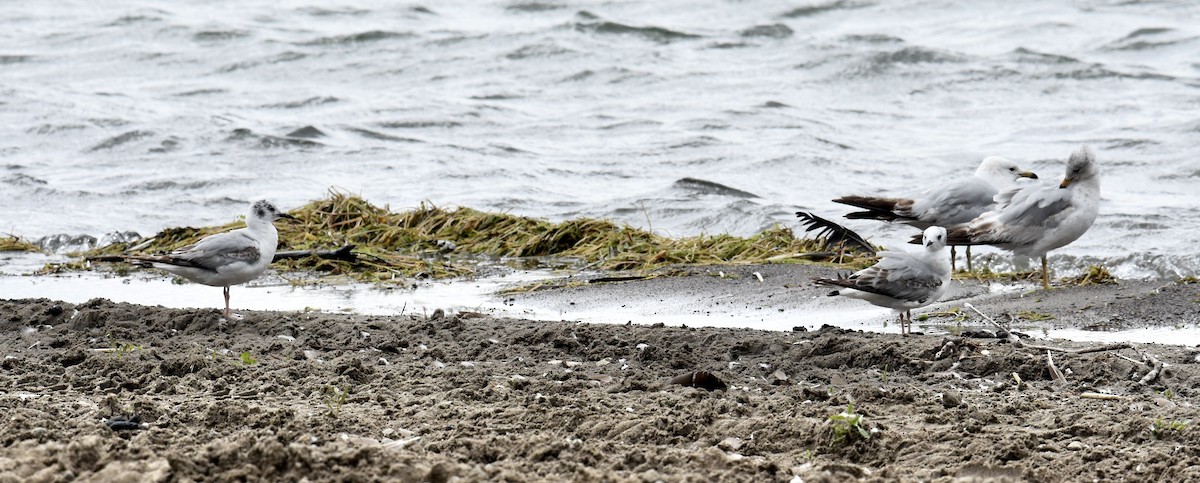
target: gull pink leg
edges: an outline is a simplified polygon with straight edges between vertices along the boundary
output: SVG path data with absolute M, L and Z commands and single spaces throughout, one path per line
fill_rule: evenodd
M 225 301 L 225 319 L 230 321 L 230 306 L 229 302 L 230 296 L 230 287 L 226 285 L 223 289 L 223 293 Z

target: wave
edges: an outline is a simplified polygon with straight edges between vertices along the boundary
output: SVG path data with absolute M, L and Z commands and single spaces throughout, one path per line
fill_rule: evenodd
M 89 126 L 82 124 L 42 124 L 28 129 L 27 128 L 26 133 L 43 135 L 69 131 L 78 131 L 88 129 Z
M 292 62 L 308 58 L 310 55 L 298 52 L 287 51 L 262 59 L 243 61 L 225 65 L 218 68 L 218 72 L 227 73 L 254 68 L 264 65 L 271 65 Z
M 378 140 L 394 142 L 415 143 L 423 143 L 424 141 L 418 139 L 396 136 L 378 132 L 363 128 L 353 127 L 344 127 L 348 131 L 367 138 Z
M 756 26 L 740 31 L 739 35 L 743 37 L 748 37 L 752 38 L 757 37 L 772 38 L 779 39 L 791 37 L 794 33 L 793 29 L 784 24 L 772 24 L 770 25 L 762 25 Z
M 13 64 L 22 63 L 30 60 L 34 57 L 30 55 L 0 55 L 0 65 Z
M 154 135 L 154 131 L 142 130 L 135 130 L 126 132 L 116 136 L 111 137 L 89 149 L 89 153 L 103 150 L 107 150 Z
M 21 173 L 17 173 L 0 179 L 0 181 L 8 185 L 19 186 L 47 185 L 47 181 Z
M 445 128 L 445 129 L 462 127 L 462 123 L 455 121 L 387 121 L 376 123 L 377 127 L 378 126 L 390 129 L 413 129 L 436 128 Z
M 552 3 L 536 1 L 523 1 L 521 2 L 516 2 L 505 7 L 505 10 L 519 12 L 540 12 L 558 10 L 566 8 L 564 5 Z
M 322 143 L 308 139 L 296 138 L 257 134 L 247 128 L 238 128 L 233 130 L 229 136 L 224 139 L 225 142 L 236 143 L 259 149 L 289 148 L 324 147 Z
M 702 38 L 702 36 L 655 26 L 648 26 L 642 27 L 629 25 L 611 21 L 600 21 L 591 22 L 577 22 L 574 26 L 577 31 L 587 33 L 633 36 L 661 43 L 668 43 L 681 40 L 688 40 Z M 600 20 L 596 15 L 583 11 L 578 15 L 582 18 L 589 20 Z
M 884 75 L 899 67 L 916 66 L 927 64 L 936 64 L 965 63 L 968 59 L 962 55 L 926 48 L 911 46 L 891 51 L 877 52 L 860 61 L 853 64 L 847 69 L 842 72 L 842 76 L 851 78 L 860 77 L 875 77 Z
M 340 102 L 342 101 L 336 97 L 328 96 L 320 96 L 316 97 L 312 97 L 297 101 L 262 105 L 263 108 L 280 109 L 293 109 L 309 107 Z
M 248 37 L 252 34 L 243 30 L 207 30 L 195 33 L 191 36 L 193 40 L 199 42 L 220 42 L 238 39 Z
M 305 42 L 300 43 L 300 45 L 313 46 L 348 45 L 382 41 L 394 39 L 412 38 L 416 35 L 409 33 L 378 30 L 373 30 L 359 33 L 337 36 L 323 37 Z
M 533 44 L 524 46 L 505 55 L 505 58 L 512 60 L 519 60 L 533 58 L 548 58 L 576 52 L 572 50 L 555 44 Z
M 713 195 L 740 198 L 760 198 L 756 194 L 730 187 L 720 183 L 690 177 L 686 177 L 676 181 L 673 185 L 675 188 L 701 195 Z
M 1113 51 L 1144 51 L 1196 42 L 1198 37 L 1162 38 L 1178 32 L 1174 29 L 1170 28 L 1150 27 L 1152 28 L 1141 28 L 1134 31 L 1122 38 L 1112 42 L 1103 47 L 1104 50 Z
M 789 18 L 796 18 L 809 17 L 818 15 L 837 10 L 846 10 L 863 8 L 872 5 L 864 2 L 855 2 L 843 0 L 828 3 L 798 7 L 781 14 L 782 17 Z

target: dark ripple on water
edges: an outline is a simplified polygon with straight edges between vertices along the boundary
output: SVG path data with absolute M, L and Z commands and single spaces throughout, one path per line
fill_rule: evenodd
M 143 130 L 135 130 L 123 133 L 105 140 L 89 149 L 89 151 L 93 151 L 107 150 L 156 135 L 153 131 Z
M 311 46 L 325 46 L 338 45 L 342 46 L 396 39 L 414 38 L 415 36 L 409 33 L 378 30 L 369 31 L 353 34 L 328 37 L 324 37 L 309 41 L 300 43 L 300 45 Z
M 656 26 L 634 26 L 612 21 L 604 21 L 598 16 L 586 11 L 580 11 L 577 16 L 582 20 L 574 25 L 577 31 L 589 33 L 626 35 L 662 43 L 669 43 L 675 41 L 701 38 L 702 36 Z

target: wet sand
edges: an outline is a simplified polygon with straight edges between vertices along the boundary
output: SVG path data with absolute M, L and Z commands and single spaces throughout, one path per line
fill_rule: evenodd
M 243 319 L 224 323 L 217 309 L 170 309 L 96 300 L 76 305 L 48 300 L 0 300 L 0 409 L 0 481 L 282 481 L 452 481 L 716 481 L 1064 481 L 1102 480 L 1175 481 L 1200 480 L 1200 440 L 1193 426 L 1200 365 L 1195 347 L 1154 344 L 1080 354 L 1055 352 L 1052 359 L 1066 381 L 1053 381 L 1044 349 L 1018 348 L 1003 339 L 861 332 L 831 327 L 794 331 L 516 320 L 459 311 L 389 317 L 295 312 L 242 312 Z M 578 284 L 515 296 L 544 303 L 660 303 L 664 314 L 701 310 L 674 304 L 688 298 L 795 315 L 797 327 L 806 327 L 805 306 L 842 303 L 803 282 L 821 267 L 749 266 L 691 270 L 694 275 L 608 284 Z M 1195 324 L 1200 287 L 1162 282 L 1036 291 L 987 291 L 968 283 L 955 289 L 952 304 L 966 300 L 995 317 L 1030 310 L 1055 316 L 1042 324 L 1082 327 L 1099 324 Z M 670 383 L 673 377 L 707 371 L 727 386 L 713 391 Z M 832 418 L 852 405 L 869 439 L 852 428 L 839 440 Z M 104 418 L 140 416 L 141 429 L 112 430 Z M 1062 348 L 1098 345 L 1039 340 Z

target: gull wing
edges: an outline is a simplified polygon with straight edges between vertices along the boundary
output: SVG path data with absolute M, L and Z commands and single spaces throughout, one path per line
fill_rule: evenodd
M 989 182 L 976 176 L 970 177 L 944 183 L 925 190 L 916 200 L 911 210 L 917 219 L 932 226 L 946 226 L 969 222 L 992 206 L 998 190 Z
M 912 302 L 925 303 L 942 285 L 943 281 L 928 263 L 911 253 L 900 251 L 880 251 L 881 261 L 875 265 L 855 273 L 847 280 L 854 280 L 854 285 L 844 285 L 866 292 L 874 293 Z
M 186 246 L 172 252 L 161 259 L 151 260 L 156 262 L 204 269 L 214 271 L 219 271 L 223 268 L 236 263 L 254 264 L 260 259 L 261 255 L 257 242 L 242 230 L 236 230 L 231 232 L 217 234 L 206 237 L 192 245 Z
M 972 241 L 991 243 L 1005 243 L 1024 245 L 1035 243 L 1047 230 L 1058 226 L 1070 213 L 1074 208 L 1071 191 L 1046 184 L 1037 184 L 1004 191 L 996 195 L 997 207 L 981 215 L 969 225 L 969 235 Z

